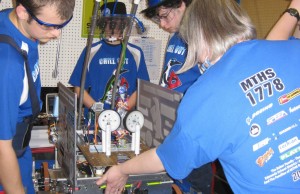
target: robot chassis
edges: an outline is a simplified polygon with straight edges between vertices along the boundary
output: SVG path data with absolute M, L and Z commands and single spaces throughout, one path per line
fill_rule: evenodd
M 79 194 L 83 193 L 87 194 L 104 193 L 106 185 L 98 186 L 94 182 L 101 177 L 109 167 L 125 161 L 149 149 L 149 148 L 140 141 L 140 131 L 144 123 L 144 118 L 141 112 L 135 110 L 127 113 L 123 120 L 124 126 L 128 132 L 126 137 L 122 138 L 117 141 L 112 139 L 112 132 L 117 131 L 121 124 L 122 119 L 116 111 L 110 110 L 96 111 L 94 115 L 98 123 L 101 130 L 101 142 L 89 142 L 85 130 L 77 129 L 77 95 L 62 84 L 58 82 L 59 94 L 58 92 L 59 102 L 59 116 L 57 120 L 52 120 L 49 125 L 49 141 L 55 144 L 56 155 L 55 162 L 57 165 L 52 169 L 48 168 L 48 163 L 43 163 L 41 172 L 35 177 L 36 187 L 41 189 L 37 193 L 60 193 L 72 193 Z M 164 172 L 160 173 L 154 174 L 130 175 L 123 193 L 172 193 L 172 179 Z M 83 125 L 83 129 L 87 128 Z M 38 179 L 43 181 L 37 181 Z
M 77 115 L 82 115 L 83 87 L 81 89 L 79 97 L 79 102 L 77 102 L 77 95 L 61 83 L 58 83 L 59 93 L 58 92 L 59 105 L 58 118 L 49 122 L 49 141 L 55 145 L 55 168 L 49 169 L 47 163 L 43 163 L 41 171 L 34 178 L 35 182 L 40 194 L 45 193 L 56 194 L 65 193 L 86 194 L 103 193 L 107 185 L 98 186 L 94 182 L 101 177 L 109 167 L 125 161 L 149 149 L 149 148 L 140 141 L 140 131 L 144 123 L 144 118 L 141 112 L 135 110 L 127 113 L 125 117 L 119 115 L 119 113 L 113 110 L 103 110 L 101 107 L 94 110 L 94 137 L 92 142 L 89 141 L 89 137 L 88 128 L 84 125 L 81 126 L 82 122 Z M 168 176 L 166 172 L 161 173 L 137 175 L 130 175 L 124 189 L 123 193 L 172 193 L 172 186 L 173 180 Z M 81 85 L 84 86 L 89 53 L 93 38 L 94 30 L 97 20 L 100 29 L 105 27 L 105 22 L 108 18 L 98 16 L 98 7 L 101 0 L 96 0 L 94 6 L 92 21 L 91 31 L 88 38 L 86 58 L 82 78 Z M 121 21 L 126 21 L 128 26 L 125 38 L 123 40 L 123 44 L 127 45 L 133 23 L 133 18 L 126 17 Z M 112 133 L 117 133 L 121 123 L 127 131 L 125 136 L 121 138 L 112 139 Z M 134 0 L 134 4 L 132 8 L 131 15 L 135 15 L 139 0 Z M 116 73 L 116 80 L 118 80 L 118 76 L 122 62 L 120 59 Z M 124 22 L 119 25 L 124 31 Z M 98 128 L 102 129 L 100 135 L 98 135 Z M 114 92 L 117 82 L 115 82 L 113 90 Z M 123 52 L 119 58 L 123 58 Z M 98 144 L 98 138 L 102 140 Z M 112 98 L 115 99 L 115 92 Z M 114 107 L 114 100 L 111 105 Z

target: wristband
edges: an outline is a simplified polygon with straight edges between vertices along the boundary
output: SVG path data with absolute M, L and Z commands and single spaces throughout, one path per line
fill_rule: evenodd
M 286 9 L 284 13 L 287 13 L 285 12 L 289 13 L 289 14 L 297 19 L 298 22 L 300 19 L 299 13 L 297 9 L 293 8 L 289 8 L 287 9 Z

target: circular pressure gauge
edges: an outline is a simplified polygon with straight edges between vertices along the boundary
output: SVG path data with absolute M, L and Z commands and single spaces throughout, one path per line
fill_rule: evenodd
M 108 124 L 109 126 L 110 124 L 110 130 L 113 131 L 119 128 L 119 127 L 121 123 L 121 118 L 119 114 L 116 111 L 112 110 L 105 110 L 101 112 L 98 118 L 98 122 L 99 126 L 102 130 L 105 130 Z
M 128 112 L 124 119 L 124 125 L 127 130 L 134 133 L 136 130 L 136 125 L 139 125 L 141 129 L 142 125 L 143 127 L 144 122 L 144 118 L 143 114 L 139 111 L 137 110 L 133 110 L 135 111 Z

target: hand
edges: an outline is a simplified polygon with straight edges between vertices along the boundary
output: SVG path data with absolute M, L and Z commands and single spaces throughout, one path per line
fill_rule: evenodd
M 101 178 L 97 180 L 96 184 L 99 185 L 101 185 L 105 183 L 106 182 L 107 186 L 106 184 L 105 194 L 120 194 L 122 193 L 128 178 L 128 176 L 129 175 L 122 173 L 120 164 L 115 166 L 112 166 Z
M 96 102 L 94 103 L 93 104 L 90 108 L 90 110 L 92 110 L 94 112 L 101 112 L 104 108 L 103 109 L 104 105 L 102 102 Z

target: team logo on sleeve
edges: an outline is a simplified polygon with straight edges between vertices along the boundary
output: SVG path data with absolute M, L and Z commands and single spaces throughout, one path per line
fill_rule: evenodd
M 173 90 L 173 89 L 178 87 L 182 85 L 182 83 L 178 75 L 173 71 L 170 73 L 170 75 L 168 79 L 168 88 Z
M 171 69 L 175 66 L 181 66 L 182 64 L 182 63 L 175 59 L 171 59 L 168 63 L 166 68 L 164 70 L 162 76 L 161 84 L 159 84 L 163 87 L 166 87 L 170 89 L 173 89 L 181 85 L 182 84 L 181 81 L 176 73 Z

